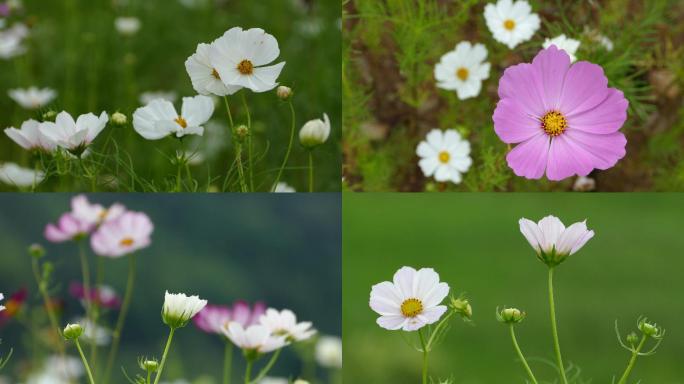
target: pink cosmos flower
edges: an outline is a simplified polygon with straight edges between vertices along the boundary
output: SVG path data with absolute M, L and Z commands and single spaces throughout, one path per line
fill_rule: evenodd
M 110 208 L 106 208 L 99 204 L 91 204 L 85 195 L 76 195 L 71 201 L 72 216 L 82 221 L 90 224 L 94 226 L 102 223 L 108 221 L 115 219 L 120 216 L 125 212 L 125 207 L 122 205 L 117 203 L 113 204 Z
M 102 224 L 91 237 L 91 246 L 94 252 L 101 256 L 117 258 L 147 247 L 151 242 L 151 237 L 154 227 L 150 219 L 146 214 L 139 212 L 125 212 L 117 218 Z
M 45 227 L 44 236 L 48 241 L 56 243 L 74 240 L 86 236 L 92 229 L 92 225 L 86 222 L 79 220 L 70 213 L 64 213 L 59 219 L 56 224 L 50 223 Z
M 500 98 L 493 115 L 494 129 L 502 141 L 509 144 L 518 144 L 507 154 L 507 162 L 516 175 L 531 179 L 538 179 L 545 175 L 550 180 L 561 180 L 575 175 L 586 176 L 594 169 L 604 170 L 613 167 L 625 154 L 626 138 L 619 130 L 626 120 L 628 103 L 620 90 L 608 87 L 608 82 L 601 67 L 585 61 L 580 61 L 570 65 L 569 55 L 552 44 L 549 48 L 541 50 L 531 63 L 519 64 L 506 69 L 500 81 L 498 91 Z
M 100 307 L 114 309 L 119 308 L 121 304 L 121 300 L 112 287 L 104 285 L 98 286 L 100 287 L 91 288 L 89 297 L 93 303 Z M 78 282 L 72 282 L 69 287 L 69 291 L 72 296 L 80 300 L 86 300 L 86 291 L 84 286 Z
M 208 333 L 223 334 L 223 329 L 231 322 L 239 323 L 244 328 L 258 323 L 260 316 L 266 312 L 266 307 L 264 303 L 260 302 L 255 303 L 252 308 L 246 301 L 236 301 L 232 307 L 216 305 L 208 305 L 193 318 L 195 325 L 201 330 Z

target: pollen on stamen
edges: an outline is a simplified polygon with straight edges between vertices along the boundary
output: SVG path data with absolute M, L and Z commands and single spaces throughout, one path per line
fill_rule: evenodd
M 253 64 L 251 61 L 247 60 L 243 60 L 238 64 L 237 68 L 239 72 L 243 75 L 249 75 L 253 74 L 253 68 L 254 70 Z
M 134 240 L 132 238 L 128 237 L 126 238 L 125 238 L 120 241 L 120 245 L 124 247 L 129 247 L 133 245 L 134 244 Z
M 404 316 L 412 318 L 417 316 L 423 312 L 423 304 L 419 299 L 411 298 L 404 301 L 401 305 L 401 311 Z
M 567 128 L 567 120 L 563 114 L 558 111 L 550 111 L 545 114 L 541 119 L 541 127 L 545 132 L 548 136 L 555 137 L 561 135 Z
M 212 75 L 215 79 L 220 80 L 221 80 L 220 76 L 216 69 L 214 68 L 212 68 Z
M 504 28 L 509 31 L 511 31 L 515 28 L 516 24 L 514 20 L 510 19 L 508 19 L 504 21 Z
M 456 71 L 456 75 L 460 80 L 465 81 L 468 79 L 469 73 L 468 69 L 463 67 L 461 67 Z
M 179 116 L 174 120 L 174 121 L 183 128 L 187 128 L 188 125 L 186 120 L 183 117 Z
M 450 153 L 446 151 L 443 151 L 439 153 L 438 157 L 440 162 L 444 164 L 446 164 L 450 161 L 450 157 L 451 157 Z

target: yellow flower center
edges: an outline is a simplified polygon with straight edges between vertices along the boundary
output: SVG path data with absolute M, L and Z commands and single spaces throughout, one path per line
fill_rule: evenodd
M 516 24 L 514 20 L 510 19 L 508 19 L 504 21 L 504 28 L 509 31 L 511 31 L 515 28 Z
M 120 245 L 124 247 L 129 247 L 133 245 L 134 244 L 134 240 L 132 238 L 128 237 L 126 238 L 125 238 L 120 241 Z
M 103 221 L 107 216 L 108 215 L 108 211 L 107 209 L 103 209 L 98 215 L 98 219 L 99 221 Z
M 244 60 L 239 63 L 237 68 L 239 72 L 243 75 L 251 75 L 253 72 L 254 67 L 252 62 L 248 60 Z
M 187 128 L 188 125 L 187 122 L 183 117 L 179 116 L 175 119 L 175 122 L 183 128 Z
M 411 298 L 404 301 L 401 305 L 401 311 L 404 316 L 412 318 L 415 317 L 423 312 L 423 304 L 419 299 Z
M 460 80 L 465 81 L 468 79 L 469 73 L 468 69 L 461 67 L 456 71 L 456 75 Z
M 221 79 L 219 74 L 215 68 L 212 68 L 212 75 L 215 79 L 219 80 Z
M 443 151 L 439 153 L 438 158 L 441 163 L 447 164 L 449 161 L 451 156 L 449 152 L 445 151 Z
M 560 112 L 556 111 L 550 111 L 543 116 L 541 120 L 541 126 L 544 131 L 550 136 L 555 137 L 561 135 L 567 128 L 567 120 Z

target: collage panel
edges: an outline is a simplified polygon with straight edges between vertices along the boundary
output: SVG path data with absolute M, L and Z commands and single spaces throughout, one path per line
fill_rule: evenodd
M 340 192 L 341 60 L 340 5 L 333 1 L 304 1 L 262 0 L 254 2 L 219 0 L 0 0 L 0 110 L 0 124 L 5 133 L 0 140 L 0 189 L 9 191 L 70 192 Z
M 684 286 L 681 277 L 684 242 L 677 229 L 681 226 L 684 197 L 680 194 L 345 194 L 343 210 L 343 323 L 345 383 L 679 383 L 684 375 L 681 357 L 684 352 L 684 339 L 678 329 L 684 308 L 680 296 Z
M 0 383 L 60 384 L 127 383 L 221 384 L 226 383 L 300 383 L 341 384 L 341 237 L 340 196 L 335 194 L 303 195 L 217 195 L 101 194 L 79 195 L 57 194 L 1 194 L 0 241 L 3 245 L 0 272 Z
M 343 50 L 344 190 L 369 192 L 498 191 L 682 191 L 684 158 L 680 145 L 684 136 L 683 73 L 684 5 L 677 0 L 595 1 L 489 0 L 350 0 L 344 2 Z

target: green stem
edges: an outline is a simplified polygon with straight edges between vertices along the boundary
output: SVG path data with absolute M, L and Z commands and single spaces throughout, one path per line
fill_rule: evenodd
M 78 240 L 79 255 L 81 264 L 83 280 L 83 286 L 85 294 L 84 298 L 86 310 L 86 317 L 89 323 L 92 324 L 92 305 L 90 277 L 90 269 L 85 249 L 85 240 Z
M 89 365 L 85 357 L 79 342 L 77 338 L 74 341 L 80 355 L 90 382 L 91 384 L 95 384 L 92 373 L 90 369 Z
M 245 92 L 241 92 L 242 102 L 246 112 L 248 132 L 249 132 L 248 137 L 248 144 L 247 142 L 248 150 L 248 160 L 249 176 L 250 190 L 254 192 L 253 168 L 252 149 L 253 151 L 252 142 L 252 135 L 251 116 L 249 108 L 245 96 Z
M 632 351 L 632 355 L 628 364 L 625 370 L 618 383 L 619 384 L 626 384 L 629 376 L 636 362 L 636 360 L 647 339 L 647 335 L 643 335 L 641 340 L 636 349 Z
M 117 321 L 115 329 L 112 335 L 112 344 L 108 355 L 106 369 L 104 379 L 105 377 L 104 383 L 108 384 L 117 354 L 121 336 L 127 314 L 132 298 L 135 280 L 136 258 L 134 254 L 129 255 L 129 267 L 126 290 L 119 315 Z
M 158 384 L 158 383 L 160 379 L 164 368 L 168 353 L 170 349 L 171 343 L 175 332 L 175 328 L 170 328 L 170 332 L 167 341 L 159 368 L 159 370 L 156 375 L 155 378 L 154 384 Z
M 98 347 L 95 338 L 94 333 L 92 338 L 91 336 L 91 353 L 90 360 L 93 366 L 93 370 L 95 377 L 99 377 L 98 372 Z M 104 257 L 98 257 L 96 263 L 96 270 L 95 289 L 99 290 L 103 282 L 104 266 L 103 267 Z M 93 328 L 97 328 L 98 321 L 99 321 L 100 309 L 99 303 L 96 302 L 92 308 L 92 321 L 91 325 Z
M 225 347 L 224 356 L 223 379 L 223 384 L 229 384 L 231 380 L 232 362 L 233 349 L 232 345 L 230 341 L 226 340 Z
M 253 364 L 253 360 L 252 359 L 248 359 L 247 361 L 244 379 L 244 383 L 246 384 L 250 384 L 251 382 L 250 378 Z
M 234 131 L 234 124 L 230 108 L 227 96 L 224 96 L 224 103 L 226 107 L 228 117 L 229 121 L 230 124 L 231 132 Z
M 529 377 L 533 384 L 537 384 L 538 383 L 522 352 L 517 341 L 515 334 L 514 328 L 514 324 L 509 324 L 510 331 L 511 337 L 513 344 L 518 356 L 522 363 Z
M 447 323 L 450 317 L 456 313 L 455 311 L 450 311 L 437 325 L 431 335 L 427 342 L 427 350 L 431 350 L 432 345 L 436 338 L 439 334 L 440 329 Z
M 564 384 L 568 384 L 568 381 L 566 377 L 565 368 L 563 364 L 558 335 L 556 318 L 554 297 L 553 280 L 553 276 L 554 268 L 550 266 L 548 274 L 548 291 L 549 297 L 550 315 L 554 347 L 559 372 L 561 376 L 561 382 Z
M 291 101 L 288 102 L 291 113 L 291 129 L 289 142 L 285 157 L 281 166 L 279 170 L 276 178 L 272 188 L 274 188 L 279 183 L 280 179 L 289 159 L 294 140 L 296 127 L 296 119 L 295 110 Z
M 32 267 L 35 279 L 37 284 L 50 322 L 58 337 L 61 337 L 61 332 L 57 318 L 52 308 L 46 286 L 46 283 L 42 281 L 40 274 L 38 262 L 35 258 L 32 258 Z M 57 343 L 59 354 L 64 357 L 65 351 L 64 345 L 60 342 Z
M 309 157 L 308 155 L 309 161 L 309 168 L 308 166 L 309 174 L 309 191 L 311 194 L 314 190 L 314 171 L 313 158 L 313 154 L 312 150 L 309 150 Z
M 255 379 L 250 381 L 251 383 L 258 384 L 268 373 L 272 368 L 279 357 L 282 349 L 277 349 L 268 362 L 255 378 Z
M 236 142 L 236 163 L 238 170 L 239 179 L 241 190 L 243 193 L 248 191 L 245 177 L 244 173 L 244 169 L 242 161 L 242 144 Z
M 428 351 L 423 334 L 422 329 L 418 329 L 420 330 L 418 331 L 421 344 L 423 353 L 422 379 L 422 384 L 427 384 L 428 360 Z

